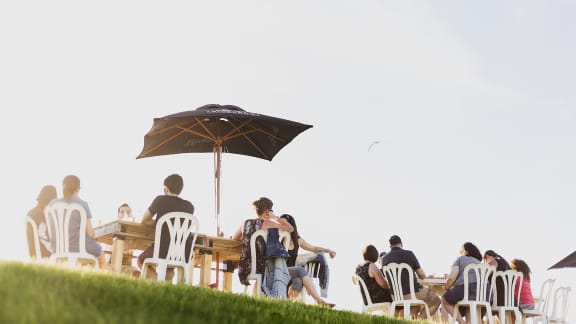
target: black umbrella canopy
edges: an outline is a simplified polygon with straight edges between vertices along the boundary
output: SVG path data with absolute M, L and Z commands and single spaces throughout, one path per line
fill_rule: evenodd
M 246 111 L 234 105 L 227 105 L 209 104 L 190 111 L 181 112 L 154 119 L 152 129 L 144 136 L 144 146 L 137 158 L 186 153 L 193 153 L 214 152 L 214 157 L 217 234 L 222 235 L 220 228 L 220 186 L 221 152 L 232 153 L 260 158 L 271 161 L 278 152 L 298 135 L 313 126 L 292 121 Z
M 576 251 L 574 251 L 574 252 L 561 260 L 549 268 L 548 269 L 548 270 L 553 269 L 563 268 L 570 267 L 576 267 Z
M 195 110 L 177 113 L 154 119 L 153 126 L 145 136 L 143 149 L 137 158 L 184 153 L 215 152 L 219 147 L 222 152 L 251 156 L 271 161 L 279 151 L 299 134 L 312 126 L 292 121 L 246 111 L 234 105 L 223 105 L 211 104 L 200 107 Z

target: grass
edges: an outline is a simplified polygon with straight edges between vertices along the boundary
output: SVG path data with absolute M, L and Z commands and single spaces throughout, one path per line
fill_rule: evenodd
M 11 262 L 0 262 L 0 323 L 142 323 L 264 323 L 268 324 L 291 323 L 390 323 L 407 324 L 405 320 L 381 316 L 369 315 L 346 311 L 341 311 L 282 300 L 274 300 L 218 291 L 202 288 L 141 280 L 86 270 L 82 271 L 29 263 Z

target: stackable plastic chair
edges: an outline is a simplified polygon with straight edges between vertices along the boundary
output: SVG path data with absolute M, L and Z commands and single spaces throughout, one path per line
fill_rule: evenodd
M 536 303 L 534 309 L 530 310 L 526 310 L 522 311 L 523 322 L 524 324 L 527 318 L 531 318 L 534 324 L 541 322 L 545 324 L 549 324 L 549 318 L 548 313 L 552 289 L 555 283 L 555 279 L 549 278 L 543 282 L 540 291 L 539 297 L 535 298 Z
M 362 300 L 362 313 L 370 313 L 380 311 L 386 314 L 390 312 L 391 303 L 385 302 L 373 303 L 370 296 L 366 285 L 363 279 L 359 275 L 355 274 L 352 277 L 352 279 L 354 284 L 360 287 L 360 293 Z M 365 303 L 363 297 L 365 297 Z
M 504 294 L 504 298 L 503 305 L 498 306 L 498 294 L 496 293 L 496 289 L 493 289 L 493 301 L 491 306 L 493 315 L 498 316 L 501 324 L 512 323 L 512 314 L 514 314 L 515 322 L 517 324 L 521 323 L 522 317 L 519 307 L 520 294 L 522 287 L 523 274 L 521 272 L 514 270 L 508 270 L 506 271 L 495 271 L 493 277 L 492 282 L 496 283 L 497 278 L 501 278 L 503 282 Z M 518 285 L 519 286 L 517 290 L 514 288 Z M 496 287 L 495 283 L 492 287 Z
M 251 272 L 247 276 L 246 281 L 254 281 L 254 294 L 257 296 L 262 296 L 264 293 L 261 288 L 262 280 L 262 274 L 256 273 L 257 254 L 256 247 L 256 241 L 258 237 L 262 237 L 266 242 L 268 235 L 268 230 L 256 230 L 252 235 L 250 239 L 251 261 Z M 290 240 L 290 233 L 286 231 L 279 231 L 279 239 L 283 244 L 285 248 L 289 246 Z M 244 286 L 244 293 L 248 293 L 248 286 Z
M 395 309 L 399 308 L 403 308 L 404 312 L 404 319 L 410 319 L 411 317 L 410 307 L 413 306 L 424 307 L 425 309 L 427 319 L 430 320 L 430 313 L 428 305 L 423 301 L 416 298 L 416 294 L 414 288 L 414 270 L 406 263 L 390 263 L 383 267 L 385 273 L 393 292 L 393 300 L 390 307 L 390 316 L 394 316 Z M 408 275 L 409 285 L 410 287 L 409 298 L 404 297 L 402 286 L 402 277 Z
M 33 241 L 32 246 L 29 246 L 30 258 L 35 261 L 38 261 L 42 259 L 40 247 L 40 243 L 37 224 L 35 222 L 30 216 L 26 216 L 26 231 L 28 234 L 28 229 L 32 229 L 32 239 Z M 29 245 L 31 243 L 27 240 Z
M 180 212 L 171 212 L 165 214 L 157 220 L 155 230 L 155 236 L 153 257 L 145 259 L 142 266 L 141 278 L 146 278 L 149 270 L 155 267 L 158 281 L 166 281 L 167 269 L 172 269 L 177 270 L 177 274 L 176 283 L 192 284 L 192 269 L 194 254 L 194 248 L 197 236 L 199 225 L 197 218 L 190 213 Z M 167 255 L 164 257 L 160 257 L 160 251 L 162 228 L 166 226 L 168 228 L 170 239 Z M 186 260 L 185 252 L 186 242 L 192 238 L 189 256 Z
M 470 264 L 466 266 L 463 272 L 464 278 L 464 295 L 463 299 L 456 303 L 452 317 L 456 319 L 460 308 L 465 307 L 469 309 L 470 317 L 468 321 L 473 324 L 478 324 L 482 323 L 481 309 L 485 309 L 487 314 L 492 314 L 490 302 L 491 290 L 493 285 L 489 283 L 490 275 L 496 271 L 496 267 L 485 263 L 478 263 L 476 264 Z M 476 291 L 475 295 L 471 295 L 469 289 L 471 275 L 474 275 L 476 279 Z M 493 323 L 493 316 L 487 316 L 489 323 Z
M 566 319 L 568 308 L 568 299 L 571 289 L 571 288 L 567 286 L 562 286 L 564 287 L 559 287 L 555 290 L 554 295 L 552 306 L 552 312 L 549 319 L 549 323 L 560 324 L 567 324 L 567 319 Z
M 87 215 L 83 206 L 77 203 L 69 203 L 62 201 L 56 201 L 46 206 L 44 211 L 47 222 L 47 227 L 50 239 L 53 245 L 53 252 L 49 258 L 49 262 L 55 264 L 65 264 L 73 266 L 80 265 L 91 265 L 98 269 L 98 259 L 94 255 L 87 253 L 85 245 L 87 220 Z M 73 217 L 79 217 L 80 223 L 78 237 L 78 244 L 79 250 L 76 252 L 71 252 L 69 247 L 70 243 L 70 232 L 69 228 L 70 220 Z

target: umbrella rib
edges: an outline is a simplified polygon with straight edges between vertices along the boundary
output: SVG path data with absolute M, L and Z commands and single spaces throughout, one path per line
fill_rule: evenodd
M 171 141 L 178 136 L 184 132 L 182 131 L 180 131 L 164 140 L 148 150 L 142 153 L 141 156 L 146 156 L 153 151 Z

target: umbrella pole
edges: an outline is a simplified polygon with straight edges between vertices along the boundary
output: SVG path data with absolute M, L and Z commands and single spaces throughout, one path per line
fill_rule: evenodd
M 221 150 L 222 152 L 221 142 L 217 141 L 214 146 L 214 157 L 215 179 L 215 215 L 217 227 L 216 235 L 219 237 L 221 236 L 220 217 L 220 204 L 221 192 L 220 188 L 221 178 Z

